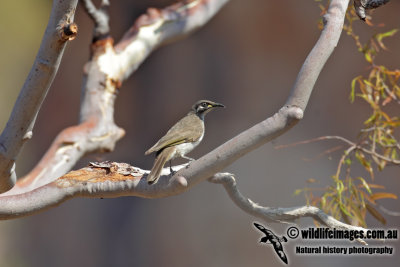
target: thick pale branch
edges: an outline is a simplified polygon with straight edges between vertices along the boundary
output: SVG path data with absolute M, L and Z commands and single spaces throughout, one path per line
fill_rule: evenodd
M 192 1 L 183 1 L 163 9 L 148 8 L 147 13 L 141 16 L 123 37 L 115 47 L 115 51 L 111 49 L 103 55 L 100 61 L 106 63 L 102 65 L 104 72 L 112 74 L 112 77 L 117 80 L 123 80 L 130 76 L 148 56 L 152 51 L 160 46 L 184 37 L 195 30 L 205 25 L 229 0 L 194 0 Z
M 8 191 L 14 185 L 16 180 L 15 167 L 15 160 L 24 143 L 32 137 L 32 131 L 38 112 L 58 70 L 65 46 L 67 41 L 75 37 L 77 28 L 73 21 L 77 0 L 70 0 L 68 1 L 53 1 L 52 12 L 51 10 L 50 18 L 37 55 L 33 65 L 17 99 L 8 122 L 0 137 L 0 192 Z
M 164 177 L 161 182 L 161 186 L 148 185 L 145 178 L 149 172 L 129 165 L 125 163 L 107 162 L 100 163 L 91 163 L 91 166 L 76 171 L 72 171 L 66 175 L 53 182 L 21 195 L 7 196 L 0 197 L 0 220 L 6 220 L 31 215 L 59 205 L 65 201 L 74 197 L 103 198 L 113 198 L 125 196 L 134 196 L 148 198 L 153 198 L 170 196 L 178 194 L 186 190 L 185 178 L 179 177 L 166 181 L 169 174 L 169 168 L 165 168 L 162 174 Z M 228 194 L 234 203 L 245 212 L 269 222 L 283 223 L 292 223 L 301 218 L 310 217 L 317 221 L 321 224 L 331 228 L 355 230 L 367 230 L 363 228 L 345 224 L 326 214 L 316 207 L 308 206 L 289 208 L 273 208 L 260 206 L 242 195 L 238 189 L 233 175 L 228 173 L 218 173 L 208 179 L 210 182 L 223 185 Z M 173 167 L 177 170 L 185 168 L 185 165 Z M 166 186 L 172 189 L 165 192 Z
M 178 3 L 161 10 L 149 9 L 148 14 L 142 15 L 114 49 L 113 40 L 109 37 L 103 35 L 108 35 L 108 17 L 105 9 L 109 1 L 103 1 L 100 8 L 96 9 L 92 2 L 88 0 L 83 2 L 87 11 L 95 22 L 95 33 L 91 59 L 85 68 L 87 75 L 83 88 L 83 99 L 81 105 L 80 124 L 66 129 L 59 134 L 37 166 L 25 177 L 19 180 L 14 188 L 4 195 L 20 194 L 49 183 L 70 170 L 83 155 L 97 151 L 112 150 L 119 139 L 124 135 L 124 131 L 115 125 L 113 117 L 116 92 L 125 78 L 132 74 L 137 68 L 155 48 L 176 38 L 184 36 L 207 23 L 228 0 L 200 0 Z
M 48 183 L 54 180 L 69 171 L 81 157 L 88 153 L 103 151 L 112 151 L 117 141 L 124 136 L 124 130 L 115 125 L 114 118 L 114 104 L 118 87 L 112 80 L 108 79 L 106 75 L 100 71 L 97 62 L 97 53 L 101 53 L 102 49 L 97 49 L 97 46 L 93 46 L 94 57 L 87 67 L 88 76 L 84 85 L 80 116 L 80 125 L 69 127 L 60 132 L 45 155 L 34 169 L 25 177 L 19 180 L 16 186 L 11 190 L 5 193 L 5 195 L 21 194 Z
M 71 172 L 50 183 L 30 191 L 18 195 L 0 196 L 0 219 L 11 219 L 31 215 L 58 205 L 67 200 L 76 197 L 101 198 L 112 198 L 124 196 L 135 196 L 147 198 L 153 198 L 164 197 L 178 194 L 182 192 L 186 189 L 182 179 L 172 179 L 168 181 L 166 176 L 170 177 L 169 168 L 165 168 L 161 174 L 165 177 L 159 186 L 150 186 L 143 178 L 150 172 L 129 165 L 125 163 L 106 162 L 100 163 L 91 163 L 91 166 Z M 175 171 L 185 166 L 183 165 L 174 167 Z M 167 187 L 171 189 L 167 191 L 162 189 Z
M 326 62 L 337 45 L 342 31 L 346 11 L 349 4 L 349 0 L 332 0 L 327 12 L 324 17 L 325 26 L 317 42 L 307 57 L 298 75 L 295 83 L 292 89 L 291 94 L 286 104 L 300 107 L 304 111 L 307 105 L 315 84 Z

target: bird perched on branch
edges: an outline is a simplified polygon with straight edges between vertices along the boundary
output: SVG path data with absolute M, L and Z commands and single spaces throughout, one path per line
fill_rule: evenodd
M 204 122 L 204 118 L 207 113 L 216 107 L 225 107 L 224 105 L 208 100 L 200 100 L 194 104 L 188 114 L 176 123 L 155 145 L 145 152 L 146 155 L 156 152 L 156 157 L 152 169 L 147 177 L 147 181 L 149 184 L 153 184 L 157 182 L 161 174 L 161 172 L 166 162 L 178 157 L 182 157 L 191 161 L 195 160 L 185 155 L 193 150 L 202 140 L 205 132 Z M 170 163 L 170 169 L 172 174 L 171 161 Z

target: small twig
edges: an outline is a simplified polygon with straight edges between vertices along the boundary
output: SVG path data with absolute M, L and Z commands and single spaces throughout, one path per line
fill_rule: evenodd
M 374 129 L 378 129 L 381 128 L 382 130 L 382 127 L 372 126 L 372 127 L 359 130 L 362 132 L 368 132 L 376 130 Z
M 341 173 L 341 168 L 346 158 L 352 151 L 356 149 L 356 146 L 350 146 L 343 154 L 340 160 L 338 165 L 337 170 L 335 177 L 335 179 L 339 179 L 340 171 Z
M 97 7 L 93 4 L 92 0 L 82 0 L 84 1 L 80 1 L 88 14 L 92 19 L 94 21 L 95 25 L 93 33 L 93 42 L 95 42 L 100 39 L 103 39 L 109 36 L 110 30 L 109 22 L 108 7 L 110 5 L 108 0 L 103 0 L 101 4 L 100 8 L 95 8 Z
M 373 133 L 372 142 L 372 146 L 370 147 L 372 147 L 371 151 L 374 151 L 372 152 L 376 153 L 376 139 L 377 133 L 376 129 Z
M 342 149 L 343 147 L 343 145 L 340 145 L 333 147 L 324 151 L 321 153 L 320 153 L 316 156 L 312 158 L 304 158 L 305 161 L 309 161 L 310 162 L 320 158 L 326 155 L 331 154 L 337 151 Z
M 391 139 L 395 140 L 395 144 L 392 146 L 398 147 L 396 148 L 400 150 L 400 144 L 394 136 L 393 134 L 387 132 L 384 134 L 387 134 Z
M 339 136 L 324 136 L 312 139 L 298 142 L 290 144 L 285 145 L 281 145 L 274 147 L 277 149 L 285 148 L 299 145 L 303 144 L 307 144 L 313 142 L 325 140 L 339 140 L 347 144 L 352 148 L 350 152 L 355 149 L 359 150 L 365 153 L 378 158 L 394 164 L 399 165 L 400 164 L 400 160 L 396 160 L 388 157 L 386 157 L 378 153 L 371 150 L 367 149 L 362 146 L 355 143 L 343 137 Z
M 396 160 L 382 155 L 373 151 L 369 150 L 359 146 L 357 146 L 357 150 L 358 149 L 364 152 L 364 153 L 369 154 L 383 160 L 393 164 L 398 165 L 400 164 L 400 160 Z
M 340 136 L 322 136 L 320 137 L 319 137 L 308 140 L 301 141 L 289 144 L 283 145 L 275 146 L 275 149 L 279 149 L 293 147 L 298 145 L 307 144 L 314 142 L 326 140 L 331 140 L 333 139 L 340 140 L 350 145 L 355 145 L 352 142 Z

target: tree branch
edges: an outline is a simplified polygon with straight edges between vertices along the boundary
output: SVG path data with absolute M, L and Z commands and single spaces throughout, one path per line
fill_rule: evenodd
M 331 1 L 329 8 L 323 18 L 324 24 L 324 28 L 317 42 L 310 53 L 307 57 L 298 75 L 295 83 L 292 89 L 290 97 L 287 101 L 286 105 L 291 105 L 299 107 L 304 111 L 308 103 L 309 98 L 311 94 L 317 79 L 321 72 L 323 67 L 337 45 L 342 31 L 346 11 L 349 4 L 349 0 L 342 0 L 340 1 Z
M 91 0 L 83 0 L 81 2 L 86 11 L 93 21 L 94 21 L 95 25 L 93 33 L 93 42 L 94 42 L 109 36 L 110 30 L 109 22 L 108 7 L 110 4 L 108 0 L 103 0 L 99 9 L 97 9 Z
M 106 7 L 109 1 L 103 1 L 101 6 L 98 10 L 90 0 L 85 0 L 83 4 L 88 13 L 95 22 L 95 26 L 91 60 L 85 65 L 86 77 L 83 86 L 83 99 L 81 103 L 80 124 L 65 129 L 59 133 L 41 160 L 29 174 L 18 181 L 16 186 L 3 195 L 11 195 L 24 193 L 51 182 L 69 171 L 81 157 L 88 153 L 113 150 L 116 143 L 124 134 L 124 130 L 115 125 L 113 116 L 116 94 L 124 79 L 131 75 L 153 50 L 162 45 L 183 37 L 207 23 L 220 9 L 229 0 L 204 0 L 186 1 L 172 5 L 161 10 L 155 9 L 149 9 L 147 14 L 140 16 L 118 44 L 114 47 L 112 38 L 108 36 L 108 16 Z
M 322 225 L 332 228 L 354 230 L 367 230 L 363 228 L 343 223 L 328 215 L 318 208 L 313 206 L 305 206 L 289 208 L 279 208 L 263 207 L 242 195 L 237 186 L 236 181 L 233 175 L 228 173 L 218 173 L 208 179 L 209 182 L 223 185 L 232 201 L 241 209 L 245 212 L 250 214 L 267 222 L 284 223 L 292 223 L 301 218 L 310 217 Z
M 38 113 L 45 97 L 53 81 L 58 69 L 67 41 L 73 39 L 77 32 L 77 28 L 73 21 L 77 0 L 71 0 L 67 1 L 53 1 L 52 12 L 51 10 L 50 18 L 37 55 L 32 67 L 18 97 L 6 126 L 0 137 L 0 193 L 8 190 L 16 183 L 15 164 L 16 158 L 24 143 L 32 137 L 32 130 Z
M 72 171 L 66 175 L 53 182 L 32 191 L 19 195 L 14 196 L 0 197 L 0 220 L 12 219 L 30 215 L 46 210 L 52 207 L 57 206 L 69 199 L 76 197 L 99 198 L 114 198 L 124 196 L 134 196 L 148 198 L 157 198 L 170 196 L 178 194 L 185 190 L 185 179 L 178 177 L 174 178 L 169 181 L 162 179 L 163 186 L 149 185 L 144 178 L 150 172 L 129 165 L 125 163 L 107 162 L 91 163 L 90 166 L 76 171 Z M 229 196 L 236 205 L 245 212 L 250 214 L 267 222 L 284 223 L 293 223 L 297 220 L 306 217 L 310 217 L 325 226 L 338 229 L 358 230 L 362 230 L 366 231 L 366 229 L 346 224 L 341 222 L 326 214 L 318 208 L 311 206 L 307 206 L 288 208 L 276 208 L 264 207 L 259 205 L 241 194 L 237 187 L 236 181 L 232 174 L 228 173 L 218 173 L 207 180 L 210 182 L 223 185 Z M 163 176 L 169 175 L 169 168 L 164 168 L 162 174 Z M 163 190 L 166 186 L 175 187 L 175 190 Z M 175 170 L 184 168 L 186 165 L 174 166 Z
M 194 0 L 192 1 L 182 1 L 163 9 L 149 8 L 146 13 L 139 17 L 135 23 L 115 46 L 115 50 L 110 46 L 99 60 L 105 73 L 109 73 L 114 79 L 122 81 L 131 75 L 149 55 L 153 51 L 160 46 L 173 42 L 182 38 L 206 24 L 229 0 Z
M 11 219 L 31 215 L 58 205 L 69 199 L 76 197 L 100 198 L 112 198 L 124 196 L 135 196 L 149 198 L 157 198 L 169 196 L 181 193 L 184 188 L 180 179 L 173 179 L 169 181 L 165 179 L 154 186 L 149 186 L 145 179 L 140 179 L 146 176 L 150 172 L 129 165 L 125 163 L 106 162 L 100 163 L 91 163 L 89 167 L 83 168 L 69 173 L 52 182 L 33 190 L 17 195 L 0 196 L 0 220 Z M 161 172 L 164 177 L 170 174 L 168 167 Z M 174 166 L 175 172 L 186 165 Z M 171 190 L 164 190 L 167 186 Z

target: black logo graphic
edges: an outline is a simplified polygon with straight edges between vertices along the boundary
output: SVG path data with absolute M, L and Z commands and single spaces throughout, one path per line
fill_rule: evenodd
M 284 254 L 282 243 L 280 242 L 287 242 L 287 238 L 283 235 L 281 239 L 277 236 L 270 230 L 266 228 L 260 224 L 254 222 L 255 227 L 265 234 L 265 236 L 261 238 L 260 242 L 263 243 L 268 243 L 272 244 L 276 252 L 279 257 L 284 263 L 288 264 L 288 260 L 285 253 Z

